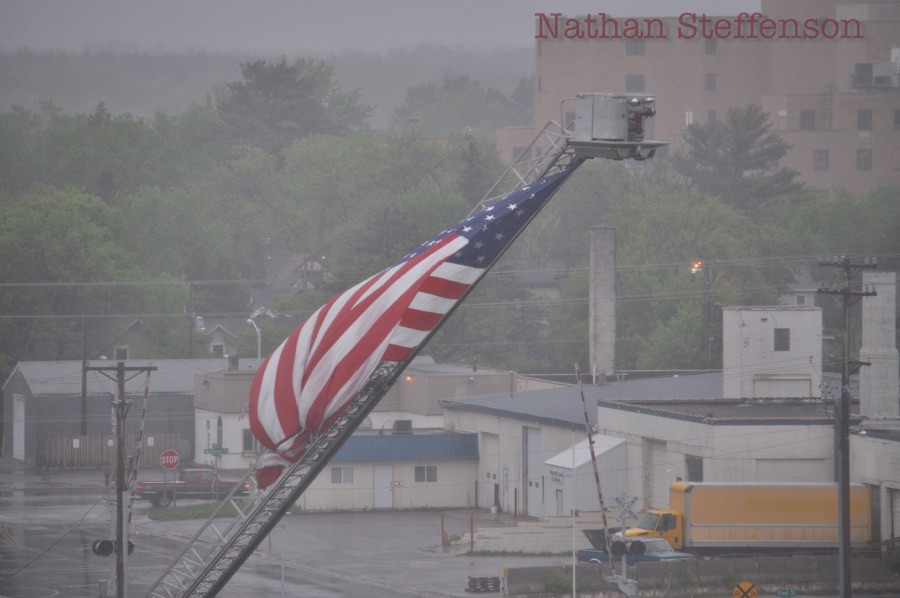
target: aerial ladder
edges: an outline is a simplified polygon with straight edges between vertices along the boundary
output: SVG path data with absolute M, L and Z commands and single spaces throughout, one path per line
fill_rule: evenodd
M 419 351 L 415 351 L 401 362 L 382 362 L 371 375 L 362 390 L 354 397 L 334 424 L 310 442 L 306 451 L 299 460 L 286 466 L 280 477 L 248 506 L 237 500 L 233 493 L 226 497 L 196 533 L 173 563 L 155 582 L 149 594 L 152 598 L 211 598 L 217 595 L 301 496 L 407 367 Z M 643 160 L 651 157 L 664 142 L 649 139 L 650 119 L 655 113 L 654 97 L 646 95 L 585 93 L 561 102 L 561 115 L 573 115 L 547 124 L 486 194 L 472 212 L 485 208 L 506 195 L 567 168 L 576 168 L 588 159 L 599 158 L 618 160 L 628 159 Z M 223 524 L 219 514 L 229 506 L 237 510 L 237 516 Z M 574 112 L 565 112 L 573 103 Z

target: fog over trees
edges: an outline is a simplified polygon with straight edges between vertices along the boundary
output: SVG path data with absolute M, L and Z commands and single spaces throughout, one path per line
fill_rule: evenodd
M 0 53 L 0 99 L 0 375 L 20 360 L 95 358 L 139 320 L 146 340 L 137 358 L 194 357 L 186 315 L 245 320 L 259 306 L 251 303 L 252 292 L 264 283 L 267 255 L 276 250 L 305 255 L 322 266 L 304 291 L 266 306 L 295 320 L 305 317 L 330 296 L 393 262 L 436 232 L 461 220 L 504 171 L 490 134 L 495 127 L 531 123 L 531 72 L 504 65 L 503 51 L 469 63 L 470 51 L 457 52 L 471 70 L 434 68 L 424 77 L 416 60 L 439 51 L 426 47 L 417 52 L 325 58 L 198 55 L 134 56 Z M 726 123 L 743 146 L 721 144 L 722 132 L 698 129 L 684 153 L 639 164 L 594 161 L 585 164 L 424 350 L 437 359 L 528 372 L 571 372 L 574 362 L 587 363 L 589 229 L 600 224 L 617 227 L 617 367 L 624 369 L 702 368 L 708 363 L 702 345 L 702 278 L 691 274 L 689 264 L 698 257 L 710 260 L 711 301 L 721 304 L 772 304 L 798 269 L 815 263 L 818 253 L 876 254 L 881 267 L 897 269 L 900 254 L 898 188 L 885 186 L 862 198 L 839 190 L 824 198 L 785 179 L 769 180 L 781 146 L 758 107 L 748 106 Z M 261 318 L 265 350 L 271 350 L 287 333 L 275 319 Z M 248 326 L 234 343 L 239 355 L 256 355 L 256 336 Z M 827 309 L 826 327 L 839 328 L 836 310 Z M 707 177 L 727 162 L 729 177 Z M 386 74 L 382 86 L 374 90 L 372 73 Z M 161 109 L 165 99 L 175 97 L 181 107 Z

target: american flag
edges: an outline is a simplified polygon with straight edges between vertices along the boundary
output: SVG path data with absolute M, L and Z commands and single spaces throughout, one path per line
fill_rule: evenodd
M 290 461 L 299 459 L 311 438 L 326 430 L 336 420 L 382 362 L 403 362 L 410 359 L 491 267 L 574 170 L 570 168 L 514 192 L 421 245 L 396 264 L 331 299 L 291 334 L 261 365 L 251 387 L 249 409 L 251 430 L 261 444 Z

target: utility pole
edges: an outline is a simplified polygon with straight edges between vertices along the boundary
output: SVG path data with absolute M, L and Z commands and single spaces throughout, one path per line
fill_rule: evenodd
M 80 432 L 82 436 L 87 436 L 88 432 L 87 419 L 87 372 L 85 368 L 87 367 L 86 338 L 85 317 L 82 313 L 81 330 L 81 354 L 82 360 L 81 383 L 81 427 Z
M 125 577 L 125 558 L 127 554 L 127 544 L 128 540 L 125 528 L 125 479 L 125 421 L 131 402 L 125 398 L 125 392 L 126 372 L 136 372 L 132 378 L 143 372 L 155 371 L 157 366 L 125 366 L 124 362 L 118 362 L 116 366 L 85 367 L 84 371 L 98 371 L 105 376 L 116 381 L 117 385 L 117 397 L 113 402 L 116 419 L 115 463 L 116 469 L 116 534 L 115 545 L 116 567 L 116 598 L 126 598 L 127 588 Z M 115 372 L 115 378 L 106 372 Z
M 849 430 L 851 396 L 849 391 L 851 363 L 849 358 L 850 346 L 850 308 L 863 297 L 876 295 L 874 289 L 861 285 L 855 289 L 851 287 L 853 278 L 862 270 L 877 268 L 876 258 L 866 258 L 862 264 L 854 264 L 845 256 L 819 256 L 819 265 L 830 267 L 841 272 L 844 280 L 841 284 L 820 284 L 818 292 L 838 296 L 842 309 L 843 326 L 841 395 L 835 419 L 836 433 L 836 446 L 839 518 L 839 582 L 841 598 L 852 598 L 852 588 L 850 550 L 851 540 L 850 501 L 850 475 Z M 864 364 L 855 359 L 852 363 L 855 369 Z
M 691 263 L 693 275 L 702 271 L 703 279 L 703 301 L 702 305 L 703 323 L 703 341 L 701 346 L 706 350 L 708 370 L 712 368 L 711 359 L 712 338 L 710 335 L 710 324 L 711 314 L 710 297 L 709 299 L 711 284 L 708 263 L 701 259 Z

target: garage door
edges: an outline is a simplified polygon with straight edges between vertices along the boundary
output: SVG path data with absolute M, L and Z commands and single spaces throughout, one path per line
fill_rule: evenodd
M 543 485 L 542 481 L 543 471 L 543 463 L 541 445 L 541 435 L 539 429 L 526 427 L 523 437 L 525 444 L 523 454 L 525 458 L 524 466 L 526 483 L 526 511 L 528 516 L 538 518 L 542 517 L 543 501 Z
M 667 508 L 669 500 L 669 493 L 670 471 L 668 473 L 666 441 L 644 438 L 643 444 L 644 496 L 646 506 L 657 508 Z
M 482 499 L 481 506 L 486 507 L 495 506 L 495 501 L 499 501 L 499 436 L 494 434 L 482 433 L 482 440 L 483 444 L 482 453 L 483 472 L 481 485 L 482 489 Z

